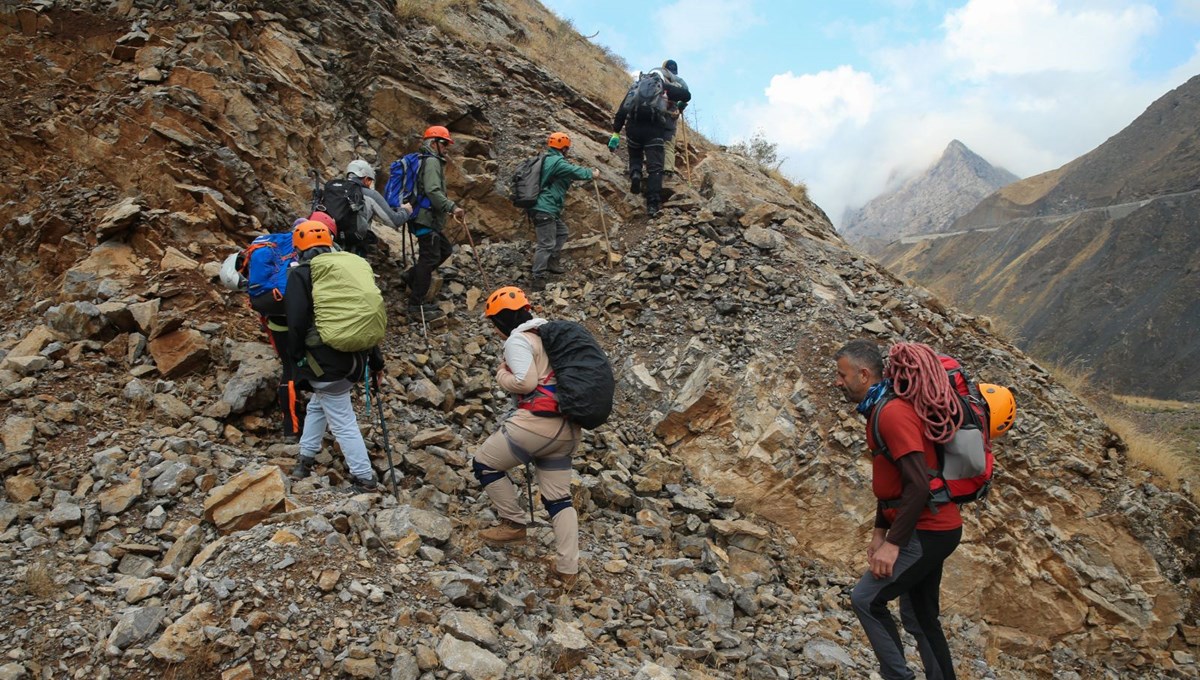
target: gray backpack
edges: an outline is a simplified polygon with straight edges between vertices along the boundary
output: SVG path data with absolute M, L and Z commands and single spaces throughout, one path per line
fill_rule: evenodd
M 534 206 L 541 191 L 541 180 L 543 164 L 547 154 L 543 154 L 525 160 L 517 168 L 510 183 L 510 198 L 515 207 L 528 210 Z

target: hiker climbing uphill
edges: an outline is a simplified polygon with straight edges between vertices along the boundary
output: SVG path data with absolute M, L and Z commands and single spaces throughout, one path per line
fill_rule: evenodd
M 572 457 L 581 440 L 581 427 L 596 427 L 607 419 L 612 407 L 612 371 L 606 356 L 584 328 L 569 322 L 550 322 L 534 316 L 529 300 L 520 288 L 509 286 L 496 290 L 487 299 L 485 314 L 505 341 L 501 363 L 495 376 L 499 386 L 514 397 L 517 409 L 479 448 L 472 462 L 474 474 L 501 517 L 501 525 L 480 532 L 481 539 L 494 544 L 517 542 L 526 539 L 526 518 L 518 504 L 516 488 L 505 473 L 515 466 L 532 464 L 546 510 L 551 517 L 556 549 L 555 575 L 567 589 L 575 584 L 579 567 L 578 517 L 571 500 Z
M 462 218 L 464 210 L 446 196 L 445 167 L 449 147 L 453 144 L 449 131 L 444 126 L 434 125 L 425 130 L 419 152 L 422 156 L 417 183 L 419 197 L 428 200 L 428 208 L 419 211 L 408 227 L 418 243 L 418 256 L 415 264 L 403 274 L 403 279 L 409 290 L 408 308 L 410 320 L 430 320 L 443 316 L 443 312 L 434 304 L 426 304 L 425 299 L 430 289 L 433 273 L 452 254 L 452 244 L 444 234 L 447 217 Z
M 531 289 L 538 292 L 545 289 L 548 274 L 561 274 L 565 272 L 561 257 L 562 250 L 569 237 L 568 225 L 562 220 L 565 194 L 574 180 L 586 181 L 594 178 L 593 170 L 576 165 L 567 160 L 571 143 L 569 136 L 563 132 L 555 132 L 549 135 L 547 142 L 548 151 L 542 156 L 540 167 L 530 168 L 539 173 L 538 186 L 540 187 L 534 204 L 529 210 L 529 215 L 534 225 L 536 237 L 536 247 L 533 261 Z
M 678 124 L 683 111 L 691 100 L 691 94 L 686 82 L 678 74 L 678 66 L 676 60 L 666 59 L 660 68 L 652 69 L 651 73 L 658 75 L 668 86 L 664 88 L 667 94 L 668 104 L 666 112 L 666 133 L 664 139 L 664 177 L 675 176 L 676 141 Z
M 299 253 L 299 264 L 290 270 L 285 300 L 288 324 L 287 357 L 297 368 L 297 374 L 313 388 L 300 441 L 300 457 L 292 476 L 303 479 L 311 474 L 327 427 L 333 433 L 343 454 L 354 488 L 373 491 L 378 487 L 351 400 L 352 387 L 368 368 L 376 384 L 381 380 L 384 364 L 378 345 L 386 329 L 386 316 L 382 298 L 369 264 L 359 256 L 345 252 L 333 252 L 333 238 L 325 224 L 306 220 L 293 230 L 294 246 Z
M 954 433 L 953 428 L 936 426 L 955 417 L 950 412 L 958 402 L 936 355 L 927 346 L 901 343 L 892 349 L 890 367 L 918 361 L 922 369 L 905 374 L 907 398 L 894 394 L 890 372 L 885 379 L 883 357 L 874 342 L 862 339 L 849 342 L 834 354 L 837 368 L 836 383 L 849 403 L 857 403 L 857 411 L 867 417 L 867 443 L 872 455 L 872 489 L 878 503 L 872 535 L 866 551 L 869 567 L 851 593 L 851 604 L 867 635 L 885 679 L 915 678 L 906 663 L 903 643 L 887 604 L 899 597 L 903 626 L 916 640 L 927 678 L 955 679 L 949 647 L 940 623 L 940 588 L 944 561 L 956 549 L 962 537 L 962 521 L 958 506 L 953 501 L 936 506 L 931 502 L 928 470 L 938 470 L 938 452 L 932 435 L 946 442 Z M 937 394 L 939 399 L 931 402 L 927 395 Z
M 329 180 L 314 196 L 314 215 L 321 213 L 328 215 L 337 226 L 331 232 L 342 249 L 360 255 L 367 255 L 377 239 L 371 231 L 371 220 L 377 219 L 397 230 L 401 229 L 411 213 L 411 205 L 402 205 L 393 210 L 379 193 L 373 189 L 375 178 L 374 168 L 364 159 L 355 159 L 347 165 L 345 177 Z
M 608 143 L 610 150 L 615 150 L 619 147 L 621 129 L 626 129 L 628 138 L 630 189 L 633 194 L 644 193 L 647 217 L 655 218 L 661 207 L 661 194 L 665 155 L 665 139 L 669 132 L 668 120 L 669 90 L 674 90 L 676 98 L 683 97 L 686 90 L 665 82 L 656 72 L 643 73 L 629 90 L 616 111 L 613 126 L 614 133 Z

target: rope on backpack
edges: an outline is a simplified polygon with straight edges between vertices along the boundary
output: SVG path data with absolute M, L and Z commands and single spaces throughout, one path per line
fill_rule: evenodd
M 897 343 L 889 350 L 887 366 L 883 376 L 892 379 L 894 393 L 911 404 L 922 422 L 924 435 L 936 443 L 945 443 L 953 437 L 963 417 L 961 402 L 956 392 L 952 388 L 938 356 L 929 346 L 919 343 Z

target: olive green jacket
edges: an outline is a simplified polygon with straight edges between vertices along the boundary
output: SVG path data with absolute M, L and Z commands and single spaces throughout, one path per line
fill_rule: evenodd
M 448 216 L 455 210 L 456 203 L 448 198 L 446 191 L 444 166 L 445 158 L 434 153 L 430 142 L 426 141 L 420 148 L 420 153 L 428 155 L 422 161 L 417 184 L 419 193 L 430 200 L 431 208 L 421 210 L 414 221 L 417 225 L 439 231 L 443 230 Z

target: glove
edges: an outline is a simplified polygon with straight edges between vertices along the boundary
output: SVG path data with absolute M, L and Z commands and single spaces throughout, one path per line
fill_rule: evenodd
M 614 151 L 618 148 L 620 141 L 620 136 L 618 133 L 614 133 L 610 138 L 608 142 L 608 147 L 610 151 Z
M 382 369 L 372 373 L 370 380 L 372 393 L 378 393 L 380 389 L 383 373 Z

